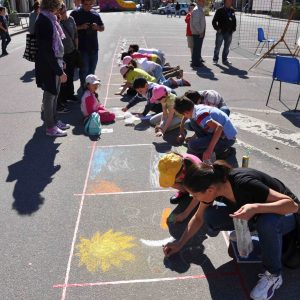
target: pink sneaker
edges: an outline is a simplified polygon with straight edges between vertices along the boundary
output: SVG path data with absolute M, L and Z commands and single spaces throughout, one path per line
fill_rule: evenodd
M 49 136 L 56 137 L 60 137 L 67 136 L 67 132 L 60 129 L 56 126 L 55 126 L 51 128 L 47 128 L 46 131 L 46 135 Z

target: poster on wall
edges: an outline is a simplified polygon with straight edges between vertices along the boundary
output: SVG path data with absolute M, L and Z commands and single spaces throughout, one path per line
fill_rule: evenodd
M 255 11 L 266 11 L 281 12 L 282 8 L 282 0 L 253 0 L 252 10 Z

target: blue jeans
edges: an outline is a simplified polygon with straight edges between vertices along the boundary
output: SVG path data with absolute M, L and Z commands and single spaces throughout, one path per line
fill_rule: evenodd
M 6 51 L 7 45 L 11 42 L 11 38 L 8 32 L 1 32 L 0 36 L 2 41 L 2 53 L 3 55 Z
M 192 60 L 192 65 L 198 66 L 201 65 L 201 61 L 199 60 L 202 58 L 201 53 L 203 41 L 203 37 L 202 39 L 199 35 L 192 35 L 193 37 L 193 43 Z
M 214 54 L 213 60 L 218 61 L 219 57 L 220 48 L 221 48 L 224 39 L 224 45 L 222 55 L 222 60 L 223 62 L 227 61 L 229 52 L 230 45 L 232 40 L 232 33 L 226 32 L 222 33 L 217 32 L 216 35 L 215 45 Z
M 79 71 L 79 75 L 81 84 L 81 86 L 84 86 L 86 76 L 91 74 L 95 74 L 95 70 L 97 65 L 98 59 L 98 50 L 94 50 L 96 51 L 88 51 L 90 52 L 84 51 L 80 51 L 82 57 L 82 61 L 83 65 L 80 69 Z
M 202 127 L 197 124 L 194 120 L 191 119 L 186 122 L 184 126 L 186 130 L 193 131 L 194 131 L 197 136 L 198 137 L 188 142 L 188 147 L 189 153 L 196 154 L 202 153 L 207 149 L 212 138 L 213 133 L 208 133 L 203 130 Z M 230 140 L 226 138 L 220 138 L 217 143 L 214 149 L 215 154 L 223 153 L 225 150 L 229 148 L 235 143 L 235 139 Z
M 248 223 L 251 230 L 257 230 L 261 248 L 263 265 L 271 274 L 280 274 L 282 266 L 281 260 L 282 256 L 282 236 L 290 232 L 295 228 L 296 224 L 295 218 L 293 214 L 284 215 L 272 214 L 260 214 L 253 221 L 253 217 Z M 216 205 L 206 208 L 204 217 L 207 225 L 211 230 L 219 231 L 222 230 L 234 230 L 234 226 L 232 218 L 228 215 L 236 211 L 224 205 Z

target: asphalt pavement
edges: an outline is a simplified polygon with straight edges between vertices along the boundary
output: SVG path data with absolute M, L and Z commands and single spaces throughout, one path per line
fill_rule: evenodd
M 221 233 L 216 237 L 209 237 L 203 228 L 180 253 L 171 259 L 164 259 L 161 245 L 172 239 L 180 236 L 186 224 L 165 224 L 169 213 L 181 211 L 184 207 L 170 205 L 169 198 L 175 191 L 161 189 L 158 184 L 156 164 L 162 154 L 170 150 L 185 151 L 183 146 L 177 147 L 172 144 L 172 134 L 164 139 L 155 137 L 153 128 L 145 121 L 135 126 L 125 126 L 124 119 L 117 119 L 114 124 L 104 126 L 105 130 L 99 141 L 93 141 L 84 135 L 79 104 L 71 104 L 72 113 L 61 116 L 62 120 L 72 124 L 67 137 L 54 139 L 47 137 L 40 119 L 40 111 L 42 91 L 36 88 L 34 74 L 34 65 L 22 58 L 25 44 L 25 32 L 14 36 L 8 50 L 10 54 L 0 59 L 0 69 L 1 99 L 0 103 L 1 163 L 0 171 L 1 205 L 0 216 L 1 262 L 0 289 L 1 299 L 215 299 L 248 299 L 249 292 L 257 281 L 256 275 L 261 269 L 261 264 L 238 264 L 227 254 L 228 242 L 227 233 Z M 207 30 L 203 46 L 204 67 L 194 71 L 190 66 L 190 55 L 186 40 L 184 18 L 173 18 L 145 13 L 129 13 L 122 12 L 101 14 L 106 27 L 105 32 L 99 34 L 99 61 L 96 73 L 101 80 L 100 98 L 107 108 L 118 113 L 129 99 L 114 95 L 119 89 L 122 79 L 119 70 L 119 53 L 131 43 L 136 43 L 143 47 L 158 48 L 164 51 L 168 62 L 172 65 L 180 65 L 184 71 L 184 76 L 196 90 L 213 89 L 219 91 L 232 111 L 231 117 L 238 130 L 238 139 L 235 145 L 236 155 L 230 159 L 233 164 L 241 164 L 242 155 L 250 155 L 250 166 L 266 172 L 285 182 L 296 194 L 300 195 L 299 179 L 300 163 L 300 113 L 292 111 L 299 93 L 298 86 L 283 84 L 283 102 L 278 102 L 278 86 L 275 82 L 269 106 L 265 105 L 272 78 L 274 58 L 267 58 L 255 69 L 248 71 L 255 61 L 252 55 L 245 55 L 245 49 L 238 48 L 230 52 L 231 67 L 212 64 L 215 34 L 211 24 L 211 17 L 207 17 Z M 300 271 L 283 270 L 284 283 L 272 299 L 298 299 L 300 290 L 298 282 Z M 189 88 L 181 87 L 176 90 L 179 96 Z M 143 111 L 142 102 L 131 111 Z

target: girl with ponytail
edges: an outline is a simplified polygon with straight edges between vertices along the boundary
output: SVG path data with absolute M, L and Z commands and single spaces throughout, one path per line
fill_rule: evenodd
M 200 164 L 202 165 L 191 164 L 187 169 L 183 184 L 186 189 L 200 204 L 196 212 L 189 222 L 183 234 L 179 240 L 168 244 L 163 248 L 165 255 L 169 256 L 179 251 L 199 230 L 205 222 L 210 231 L 217 233 L 222 230 L 234 230 L 233 217 L 249 221 L 250 228 L 257 231 L 260 242 L 263 264 L 266 271 L 259 275 L 260 279 L 250 294 L 250 299 L 270 299 L 282 283 L 281 269 L 282 265 L 282 236 L 294 230 L 296 226 L 295 214 L 299 208 L 299 200 L 281 181 L 255 169 L 241 168 L 232 169 L 228 164 L 222 161 L 217 161 L 212 165 Z M 214 203 L 215 198 L 219 202 Z M 187 211 L 187 215 L 192 212 Z

